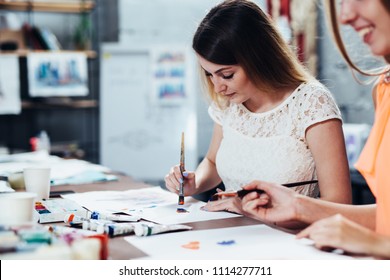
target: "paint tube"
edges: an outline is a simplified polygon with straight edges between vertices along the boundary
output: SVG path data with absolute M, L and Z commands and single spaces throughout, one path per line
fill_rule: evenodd
M 71 226 L 76 225 L 80 225 L 84 222 L 82 221 L 89 221 L 89 219 L 87 218 L 82 217 L 74 214 L 75 213 L 73 213 L 65 215 L 64 219 L 64 223 L 71 225 Z
M 85 236 L 95 235 L 96 234 L 94 231 L 83 229 L 73 228 L 73 227 L 54 225 L 50 225 L 52 226 L 47 226 L 46 229 L 50 232 L 54 233 L 55 235 L 74 234 L 79 234 Z
M 109 237 L 113 237 L 121 235 L 126 235 L 134 232 L 134 223 L 116 223 L 114 224 L 110 224 L 105 226 L 105 232 L 108 233 Z
M 93 219 L 97 220 L 101 219 L 119 222 L 136 222 L 140 220 L 140 217 L 136 216 L 125 215 L 117 214 L 106 214 L 95 211 L 91 213 L 91 219 Z
M 19 237 L 24 241 L 28 243 L 42 243 L 51 244 L 52 242 L 52 234 L 45 229 L 34 230 L 36 229 L 31 229 L 29 230 L 22 230 L 18 232 Z
M 134 231 L 135 235 L 140 236 L 148 236 L 161 233 L 168 232 L 177 231 L 188 230 L 192 229 L 192 227 L 185 225 L 178 224 L 174 225 L 163 225 L 151 223 L 138 223 L 134 225 Z
M 86 230 L 95 231 L 99 234 L 101 234 L 105 232 L 105 226 L 114 223 L 113 221 L 105 220 L 99 220 L 91 219 L 87 221 L 83 221 L 82 225 L 82 229 Z

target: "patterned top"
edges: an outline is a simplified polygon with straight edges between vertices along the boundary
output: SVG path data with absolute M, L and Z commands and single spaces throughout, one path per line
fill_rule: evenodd
M 219 109 L 213 102 L 209 108 L 209 114 L 216 123 L 222 126 L 223 132 L 223 138 L 216 157 L 216 164 L 217 170 L 227 190 L 237 190 L 253 180 L 260 180 L 279 183 L 281 184 L 316 179 L 315 165 L 313 157 L 306 141 L 305 133 L 308 127 L 316 123 L 331 119 L 341 119 L 341 114 L 331 93 L 320 82 L 312 81 L 307 83 L 303 83 L 287 98 L 275 108 L 269 111 L 260 113 L 252 113 L 242 104 L 231 104 L 225 109 Z M 313 197 L 317 197 L 319 193 L 318 184 L 296 187 L 297 192 Z

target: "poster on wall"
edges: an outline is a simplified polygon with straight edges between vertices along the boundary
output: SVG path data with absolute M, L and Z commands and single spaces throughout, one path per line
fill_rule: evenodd
M 196 68 L 195 57 L 189 48 L 181 44 L 175 46 L 167 45 L 139 46 L 133 49 L 127 44 L 117 44 L 107 43 L 102 45 L 101 66 L 100 127 L 101 163 L 110 169 L 130 174 L 134 179 L 154 184 L 160 184 L 168 169 L 179 162 L 181 150 L 181 133 L 185 132 L 185 147 L 186 169 L 194 170 L 198 161 L 197 148 L 197 99 Z M 180 91 L 164 90 L 164 87 L 174 87 L 179 84 Z
M 88 79 L 87 58 L 85 54 L 81 53 L 30 53 L 27 58 L 28 75 L 29 85 L 29 95 L 32 97 L 46 97 L 69 96 L 83 96 L 88 95 Z
M 1 55 L 0 58 L 0 114 L 19 114 L 21 111 L 20 84 L 19 73 L 19 60 L 18 56 L 14 55 Z
M 151 91 L 152 95 L 151 99 L 153 103 L 161 105 L 180 105 L 187 99 L 186 84 L 186 50 L 179 48 L 162 48 L 156 47 L 151 49 L 151 53 L 152 81 L 151 83 L 152 87 Z

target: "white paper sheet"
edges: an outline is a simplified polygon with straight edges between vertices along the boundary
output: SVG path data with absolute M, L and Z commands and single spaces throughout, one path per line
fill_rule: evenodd
M 137 211 L 141 211 L 148 208 L 156 208 L 164 205 L 171 204 L 174 197 L 175 196 L 177 202 L 177 196 L 171 193 L 163 190 L 159 187 L 152 187 L 150 188 L 146 188 L 124 191 L 98 191 L 79 193 L 63 195 L 63 197 L 74 201 L 86 208 L 92 211 L 124 212 L 131 213 Z
M 242 216 L 240 215 L 231 213 L 223 212 L 210 212 L 200 209 L 207 203 L 199 201 L 192 202 L 188 202 L 183 206 L 178 207 L 184 209 L 188 212 L 182 213 L 177 213 L 177 195 L 175 203 L 158 207 L 157 211 L 154 209 L 145 209 L 142 215 L 143 219 L 163 224 L 177 224 L 193 222 L 211 220 L 229 218 Z
M 63 195 L 63 197 L 74 201 L 86 208 L 92 211 L 99 211 L 122 212 L 139 215 L 144 219 L 152 221 L 156 223 L 165 224 L 176 224 L 201 221 L 237 217 L 240 215 L 224 212 L 209 212 L 199 209 L 206 203 L 187 198 L 185 205 L 179 207 L 187 210 L 187 213 L 177 213 L 178 204 L 178 196 L 157 186 L 155 187 L 123 191 L 103 191 L 80 193 Z
M 311 259 L 315 260 L 324 259 L 352 259 L 352 257 L 334 253 L 323 252 L 310 245 L 306 244 L 295 238 L 295 235 L 283 232 L 269 227 L 265 225 L 253 225 L 246 226 L 206 230 L 194 230 L 183 232 L 167 233 L 144 237 L 130 236 L 124 239 L 148 255 L 148 257 L 142 259 L 178 259 L 183 260 L 194 259 L 240 259 Z
M 24 153 L 10 155 L 0 156 L 0 174 L 15 173 L 22 172 L 24 168 L 42 166 L 49 166 L 51 169 L 51 173 L 50 175 L 52 180 L 68 178 L 82 173 L 88 171 L 94 171 L 109 172 L 110 170 L 109 168 L 99 165 L 90 163 L 86 161 L 75 159 L 63 159 L 59 157 L 55 156 L 48 155 L 45 151 L 38 151 L 34 152 Z

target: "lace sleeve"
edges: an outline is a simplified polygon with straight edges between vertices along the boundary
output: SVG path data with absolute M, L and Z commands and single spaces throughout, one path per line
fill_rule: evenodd
M 315 83 L 310 85 L 307 91 L 302 95 L 300 115 L 302 120 L 301 127 L 300 135 L 304 137 L 307 128 L 314 124 L 324 121 L 332 119 L 338 119 L 342 121 L 341 113 L 331 93 L 323 86 Z
M 220 125 L 222 125 L 223 117 L 223 111 L 217 107 L 218 106 L 214 103 L 211 103 L 211 104 L 208 109 L 208 113 L 214 122 L 215 122 Z

